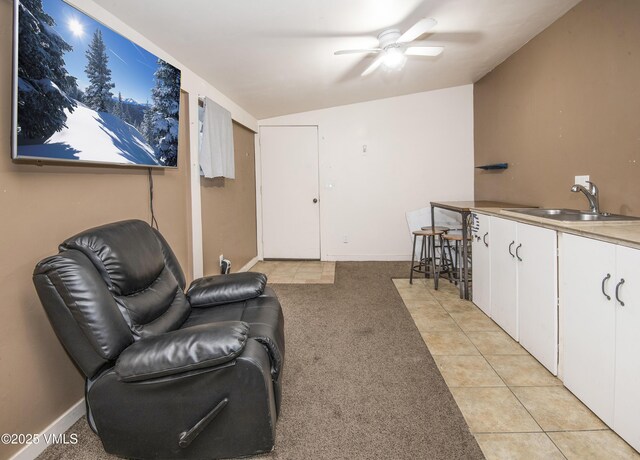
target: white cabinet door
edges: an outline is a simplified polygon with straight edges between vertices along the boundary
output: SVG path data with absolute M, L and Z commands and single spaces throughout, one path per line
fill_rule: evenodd
M 616 278 L 610 283 L 611 295 L 616 311 L 616 338 L 615 403 L 613 428 L 630 444 L 637 450 L 640 450 L 640 269 L 640 251 L 630 248 L 616 247 Z M 624 306 L 616 298 L 615 287 L 622 279 L 626 280 L 618 288 L 618 297 L 623 302 Z
M 490 257 L 491 273 L 491 315 L 494 321 L 516 340 L 518 340 L 517 293 L 517 285 L 515 249 L 516 243 L 516 222 L 504 219 L 491 217 L 491 229 Z
M 572 235 L 562 234 L 560 249 L 560 282 L 562 347 L 563 377 L 564 385 L 570 390 L 607 424 L 611 426 L 613 421 L 614 399 L 615 335 L 615 303 L 614 299 L 615 277 L 615 246 L 610 244 Z
M 555 375 L 557 371 L 558 318 L 557 301 L 557 235 L 555 231 L 536 226 L 518 223 L 517 228 L 517 243 L 514 251 L 518 260 L 518 337 L 522 346 Z
M 472 267 L 473 281 L 472 285 L 473 293 L 473 302 L 490 317 L 491 315 L 491 286 L 490 247 L 490 220 L 489 216 L 478 214 L 473 214 L 472 244 Z

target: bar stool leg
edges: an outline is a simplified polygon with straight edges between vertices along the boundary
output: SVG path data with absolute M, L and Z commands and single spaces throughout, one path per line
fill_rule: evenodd
M 445 274 L 449 279 L 449 262 L 447 258 L 447 247 L 448 241 L 443 239 L 441 240 L 440 257 L 440 273 Z
M 455 278 L 456 266 L 452 253 L 451 245 L 449 241 L 450 240 L 445 240 L 448 252 L 448 260 L 447 264 L 451 263 L 450 264 L 449 279 L 450 282 L 455 282 Z
M 435 264 L 436 256 L 435 235 L 431 240 L 432 247 L 433 251 L 432 266 L 434 281 L 434 290 L 438 290 L 439 277 L 439 273 L 440 267 L 436 268 L 436 262 Z M 440 241 L 440 245 L 442 245 L 442 237 L 443 236 L 439 235 Z
M 429 237 L 425 236 L 423 236 L 422 241 L 422 248 L 421 252 L 425 253 L 424 254 L 424 259 L 421 259 L 421 263 L 422 265 L 422 260 L 424 260 L 423 264 L 424 274 L 424 278 L 428 278 L 427 266 L 428 262 L 427 257 L 428 257 L 427 242 Z
M 460 245 L 461 244 L 457 241 L 456 240 L 455 247 L 457 265 L 458 277 L 458 281 L 462 283 L 463 281 L 463 262 L 462 257 L 463 257 Z
M 417 235 L 414 235 L 413 242 L 413 246 L 411 263 L 410 272 L 410 284 L 412 284 L 414 270 L 415 254 L 416 243 Z
M 428 272 L 432 274 L 431 267 L 432 258 L 433 258 L 431 250 L 432 249 L 432 245 L 431 241 L 433 237 L 434 236 L 430 236 L 428 237 L 427 238 L 427 257 L 425 261 L 425 279 L 426 278 L 430 277 L 426 274 Z

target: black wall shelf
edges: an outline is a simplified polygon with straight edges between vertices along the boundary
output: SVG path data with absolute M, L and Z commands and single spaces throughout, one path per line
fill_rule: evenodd
M 496 164 L 491 164 L 487 165 L 477 166 L 476 169 L 489 170 L 503 170 L 508 168 L 508 163 L 494 163 Z

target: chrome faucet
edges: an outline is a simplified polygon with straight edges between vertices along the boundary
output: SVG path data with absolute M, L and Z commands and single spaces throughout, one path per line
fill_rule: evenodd
M 589 185 L 588 189 L 583 186 L 579 184 L 572 185 L 571 192 L 580 192 L 584 193 L 588 200 L 591 212 L 599 214 L 600 213 L 599 206 L 599 199 L 598 188 L 593 182 L 587 181 L 585 182 Z

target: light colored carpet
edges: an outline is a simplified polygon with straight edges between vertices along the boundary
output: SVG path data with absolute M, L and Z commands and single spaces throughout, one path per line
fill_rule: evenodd
M 335 285 L 274 285 L 285 312 L 287 353 L 284 371 L 282 412 L 278 421 L 276 445 L 273 452 L 255 458 L 266 459 L 479 459 L 483 456 L 431 356 L 393 284 L 391 279 L 407 277 L 408 264 L 392 262 L 346 262 L 337 264 Z M 82 419 L 68 431 L 79 435 L 78 445 L 59 445 L 48 448 L 40 459 L 100 459 L 115 458 L 104 453 L 99 440 Z

